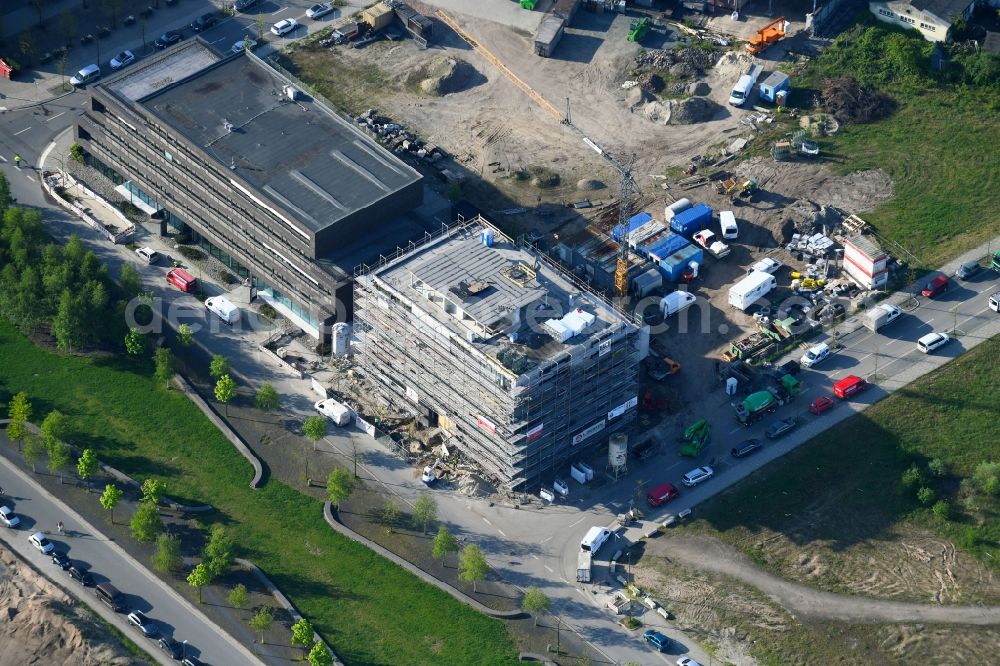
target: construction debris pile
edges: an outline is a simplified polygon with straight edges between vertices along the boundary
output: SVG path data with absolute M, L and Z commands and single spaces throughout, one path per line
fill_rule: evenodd
M 680 77 L 688 77 L 701 74 L 714 65 L 718 57 L 717 52 L 688 47 L 674 50 L 650 50 L 642 52 L 636 57 L 634 62 L 637 69 L 647 69 L 667 71 L 670 75 Z
M 824 108 L 842 123 L 870 123 L 887 117 L 896 109 L 896 103 L 891 97 L 876 90 L 865 89 L 852 77 L 844 76 L 824 79 L 821 91 L 821 98 Z
M 447 156 L 442 149 L 435 145 L 426 143 L 389 118 L 379 115 L 376 109 L 369 109 L 355 119 L 360 127 L 367 130 L 381 143 L 394 153 L 402 157 L 408 156 L 427 163 L 434 163 Z

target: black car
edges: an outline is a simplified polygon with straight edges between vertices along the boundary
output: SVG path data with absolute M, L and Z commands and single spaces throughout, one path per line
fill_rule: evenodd
M 637 460 L 644 460 L 654 453 L 655 449 L 655 443 L 653 439 L 648 439 L 636 445 L 632 450 L 632 453 Z
M 215 24 L 216 20 L 216 15 L 213 13 L 205 13 L 193 21 L 190 26 L 194 31 L 198 32 L 203 31 Z
M 957 269 L 955 276 L 960 279 L 966 280 L 974 276 L 979 273 L 982 268 L 982 266 L 977 259 L 963 264 Z
M 61 551 L 54 551 L 51 556 L 51 561 L 62 569 L 65 570 L 71 565 L 71 561 L 65 553 Z
M 790 432 L 796 425 L 796 421 L 793 417 L 776 421 L 767 429 L 766 436 L 770 439 L 776 439 Z
M 157 49 L 163 49 L 177 43 L 183 39 L 183 34 L 179 31 L 168 31 L 155 40 L 154 45 Z
M 761 441 L 756 439 L 748 439 L 740 443 L 731 449 L 731 455 L 736 458 L 743 458 L 753 453 L 762 448 L 763 445 Z
M 86 587 L 92 586 L 95 584 L 93 578 L 89 572 L 80 568 L 76 565 L 71 564 L 66 570 L 70 577 L 77 581 Z
M 164 636 L 159 639 L 157 645 L 172 658 L 179 660 L 182 658 L 182 644 L 170 637 Z

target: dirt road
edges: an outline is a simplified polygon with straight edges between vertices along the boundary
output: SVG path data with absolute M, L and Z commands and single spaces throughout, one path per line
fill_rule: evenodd
M 833 620 L 857 624 L 910 622 L 985 625 L 1000 624 L 1000 606 L 948 606 L 892 601 L 827 593 L 788 581 L 761 570 L 739 551 L 717 540 L 706 537 L 662 537 L 648 542 L 645 556 L 663 557 L 693 568 L 729 576 L 759 589 L 800 619 Z

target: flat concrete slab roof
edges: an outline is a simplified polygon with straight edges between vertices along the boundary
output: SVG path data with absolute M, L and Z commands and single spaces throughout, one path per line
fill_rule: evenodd
M 202 149 L 227 169 L 231 169 L 274 203 L 292 213 L 315 233 L 421 179 L 421 175 L 368 137 L 353 124 L 302 92 L 294 103 L 282 91 L 290 82 L 253 56 L 241 52 L 192 75 L 179 84 L 160 90 L 139 101 L 147 110 Z

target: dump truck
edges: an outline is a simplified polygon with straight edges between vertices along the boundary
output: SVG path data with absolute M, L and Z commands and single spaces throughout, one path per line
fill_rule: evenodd
M 747 426 L 752 424 L 768 413 L 773 413 L 781 403 L 779 399 L 775 394 L 768 390 L 762 390 L 751 394 L 741 402 L 736 405 L 736 415 L 738 420 L 743 424 Z
M 710 440 L 710 426 L 706 419 L 701 419 L 688 427 L 684 432 L 682 440 L 683 444 L 680 450 L 681 455 L 689 457 L 696 457 Z
M 864 325 L 871 331 L 877 331 L 896 320 L 901 316 L 902 312 L 900 308 L 896 306 L 887 304 L 880 304 L 868 311 L 863 318 Z
M 993 254 L 991 261 L 991 268 L 993 271 L 1000 272 L 1000 251 L 998 251 Z
M 576 581 L 587 583 L 591 582 L 592 556 L 590 551 L 583 551 L 581 550 L 578 555 L 578 564 L 576 576 Z

